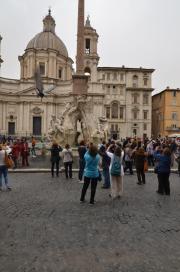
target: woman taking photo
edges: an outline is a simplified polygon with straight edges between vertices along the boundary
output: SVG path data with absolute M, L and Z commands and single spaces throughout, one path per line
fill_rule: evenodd
M 98 153 L 97 145 L 96 147 L 94 144 L 90 144 L 89 149 L 84 156 L 85 161 L 84 178 L 84 184 L 82 189 L 80 201 L 81 203 L 85 202 L 85 196 L 90 183 L 91 183 L 91 189 L 90 204 L 94 205 L 94 199 L 96 191 L 97 184 L 99 175 L 98 164 L 99 166 L 100 157 Z
M 171 153 L 169 148 L 164 148 L 162 154 L 155 153 L 155 158 L 157 162 L 156 170 L 158 177 L 158 184 L 159 182 L 157 193 L 162 194 L 170 195 L 170 185 L 169 181 L 171 162 Z

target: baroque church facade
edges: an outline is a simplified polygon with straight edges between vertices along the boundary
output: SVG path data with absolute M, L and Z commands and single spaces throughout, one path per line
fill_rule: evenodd
M 24 136 L 29 137 L 33 135 L 47 137 L 50 124 L 53 116 L 58 118 L 73 99 L 73 60 L 69 57 L 67 49 L 62 40 L 56 35 L 55 28 L 56 24 L 50 10 L 48 14 L 43 21 L 43 31 L 37 34 L 28 44 L 23 55 L 19 56 L 20 68 L 20 80 L 0 78 L 0 134 L 5 135 L 14 135 L 19 137 Z M 98 67 L 99 57 L 97 48 L 99 36 L 96 31 L 91 25 L 88 16 L 84 28 L 84 72 L 88 79 L 87 97 L 91 100 L 91 104 L 90 109 L 96 119 L 102 117 L 107 119 L 108 123 L 108 137 L 121 138 L 136 136 L 141 137 L 146 136 L 151 137 L 151 110 L 152 104 L 151 100 L 152 86 L 151 79 L 154 69 L 118 67 Z M 45 97 L 41 100 L 37 95 L 34 74 L 38 66 L 45 91 Z M 96 126 L 97 124 L 91 124 Z

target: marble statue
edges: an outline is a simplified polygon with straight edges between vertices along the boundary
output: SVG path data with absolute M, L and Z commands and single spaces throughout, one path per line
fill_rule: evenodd
M 98 144 L 103 139 L 107 141 L 108 135 L 108 123 L 106 117 L 101 117 L 97 120 L 94 118 L 93 111 L 92 112 L 89 106 L 93 107 L 92 106 L 92 98 L 87 98 L 86 94 L 81 96 L 75 96 L 73 101 L 67 103 L 63 111 L 59 117 L 53 115 L 50 123 L 50 127 L 48 132 L 50 140 L 56 140 L 59 144 L 64 145 L 68 142 L 71 146 L 74 145 L 78 145 L 79 142 L 84 139 L 86 141 L 92 141 Z

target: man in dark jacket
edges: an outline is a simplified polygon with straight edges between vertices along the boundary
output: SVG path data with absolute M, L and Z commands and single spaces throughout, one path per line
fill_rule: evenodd
M 107 189 L 110 188 L 110 177 L 109 168 L 111 161 L 111 159 L 106 152 L 106 149 L 104 145 L 102 145 L 99 150 L 99 154 L 101 155 L 102 159 L 102 167 L 103 171 L 102 171 L 104 179 L 104 183 L 102 187 L 103 189 Z
M 62 150 L 63 149 L 59 146 L 58 145 L 56 142 L 54 142 L 51 148 L 51 173 L 53 178 L 54 176 L 54 167 L 56 163 L 56 175 L 58 178 L 59 174 L 59 168 L 60 158 L 60 154 L 59 154 Z

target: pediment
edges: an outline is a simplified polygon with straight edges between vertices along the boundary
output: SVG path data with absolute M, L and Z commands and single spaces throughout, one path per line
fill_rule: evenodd
M 30 87 L 26 89 L 20 91 L 16 93 L 16 95 L 31 96 L 37 96 L 37 94 L 36 90 L 34 86 L 33 86 L 31 87 Z M 49 88 L 50 90 L 49 92 L 48 89 L 46 93 L 46 89 L 44 93 L 46 95 L 44 96 L 49 96 L 49 95 L 53 96 L 56 94 L 54 93 L 53 92 L 54 88 L 53 87 L 51 92 L 51 87 Z

